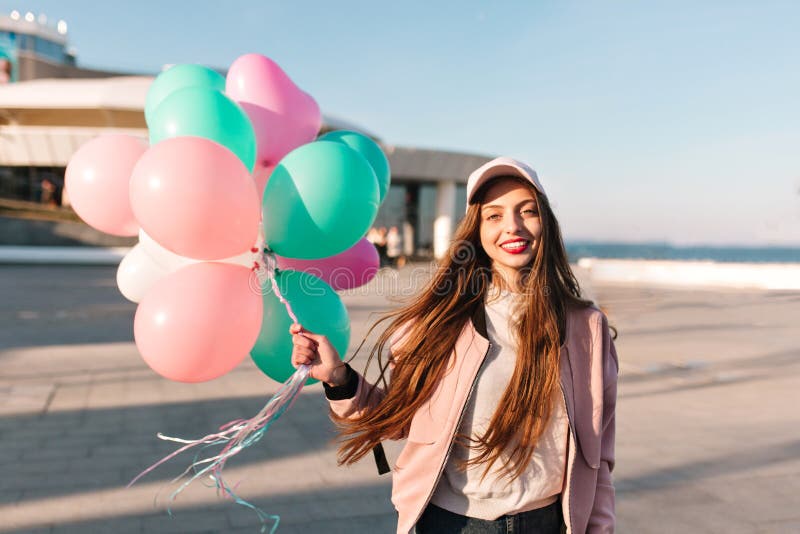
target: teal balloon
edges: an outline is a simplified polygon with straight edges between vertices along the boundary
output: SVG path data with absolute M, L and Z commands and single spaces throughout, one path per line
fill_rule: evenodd
M 390 166 L 386 155 L 377 143 L 367 136 L 356 132 L 345 130 L 330 131 L 317 139 L 339 142 L 344 144 L 355 150 L 365 157 L 372 167 L 375 173 L 379 188 L 380 202 L 382 203 L 389 189 L 391 177 L 390 174 Z
M 265 188 L 262 204 L 262 219 L 266 245 L 275 253 L 288 258 L 315 259 L 333 256 L 353 246 L 373 225 L 379 206 L 379 193 L 377 181 L 372 167 L 362 155 L 343 143 L 328 141 L 316 141 L 297 148 L 282 159 L 272 172 Z
M 150 125 L 157 107 L 173 92 L 190 87 L 201 87 L 224 92 L 226 84 L 225 76 L 205 66 L 193 64 L 181 64 L 174 66 L 159 74 L 151 85 L 146 97 L 145 108 L 145 116 L 147 124 Z
M 256 158 L 256 139 L 252 123 L 242 108 L 235 102 L 219 91 L 201 87 L 189 87 L 173 92 L 160 104 L 150 124 L 150 143 L 153 145 L 165 139 L 184 136 L 202 137 L 216 142 L 231 150 L 252 173 Z
M 280 292 L 289 303 L 300 324 L 309 331 L 327 336 L 339 354 L 341 359 L 345 357 L 350 342 L 350 320 L 346 309 L 338 294 L 326 283 L 313 275 L 297 271 L 287 270 L 278 272 L 276 279 Z M 285 306 L 272 291 L 270 286 L 263 298 L 264 312 L 261 330 L 254 347 L 251 351 L 251 357 L 260 370 L 275 381 L 283 383 L 295 372 L 291 359 L 293 344 L 289 329 L 293 322 L 288 314 Z M 306 384 L 315 383 L 315 379 L 308 379 Z

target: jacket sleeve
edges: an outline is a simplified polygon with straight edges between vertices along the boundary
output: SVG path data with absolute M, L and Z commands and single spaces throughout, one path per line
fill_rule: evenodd
M 370 383 L 359 373 L 349 368 L 351 380 L 356 380 L 357 384 L 354 394 L 346 398 L 339 398 L 343 395 L 330 395 L 326 390 L 326 395 L 332 412 L 339 417 L 344 418 L 356 418 L 376 405 L 385 397 L 385 393 L 384 389 Z
M 386 391 L 382 388 L 367 381 L 363 375 L 349 368 L 349 374 L 352 380 L 357 380 L 357 386 L 353 387 L 353 383 L 337 388 L 337 393 L 346 393 L 330 395 L 330 389 L 326 389 L 326 394 L 332 412 L 339 417 L 346 418 L 356 418 L 377 405 L 386 397 Z M 405 335 L 409 332 L 410 324 L 404 324 L 392 337 L 389 342 L 389 370 L 389 383 L 391 383 L 391 374 L 394 368 L 394 351 L 405 339 Z
M 617 392 L 618 367 L 618 360 L 615 347 L 604 320 L 603 350 L 603 425 L 601 438 L 601 456 L 594 502 L 587 529 L 588 533 L 613 533 L 615 528 L 615 491 L 611 474 L 614 468 L 615 458 L 615 412 Z

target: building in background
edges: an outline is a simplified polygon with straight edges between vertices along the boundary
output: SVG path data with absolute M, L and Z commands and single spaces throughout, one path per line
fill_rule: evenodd
M 104 133 L 122 133 L 148 138 L 144 112 L 145 95 L 155 76 L 85 69 L 78 66 L 74 51 L 70 51 L 67 40 L 67 23 L 63 21 L 51 22 L 41 15 L 13 12 L 7 16 L 0 16 L 0 78 L 7 82 L 0 85 L 0 198 L 61 206 L 70 203 L 63 193 L 65 167 L 72 154 L 87 140 Z M 464 212 L 466 180 L 469 172 L 489 160 L 486 156 L 399 146 L 383 143 L 377 135 L 347 121 L 323 114 L 323 132 L 340 129 L 356 130 L 380 142 L 389 159 L 392 173 L 392 184 L 375 222 L 376 227 L 398 227 L 402 232 L 404 255 L 440 257 L 445 253 L 454 229 Z
M 69 47 L 67 35 L 68 29 L 66 20 L 49 20 L 45 14 L 36 15 L 31 12 L 22 13 L 18 11 L 13 11 L 7 15 L 0 15 L 0 80 L 5 80 L 6 83 L 44 78 L 92 78 L 105 77 L 117 74 L 113 72 L 77 67 L 75 51 Z

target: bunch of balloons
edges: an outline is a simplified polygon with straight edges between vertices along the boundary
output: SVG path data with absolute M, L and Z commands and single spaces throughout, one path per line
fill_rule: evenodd
M 336 130 L 316 139 L 322 122 L 319 107 L 312 97 L 300 89 L 272 59 L 251 53 L 236 59 L 225 76 L 204 66 L 188 64 L 173 66 L 156 77 L 146 97 L 145 113 L 150 143 L 129 135 L 105 135 L 87 142 L 73 155 L 66 170 L 66 186 L 74 209 L 85 222 L 103 232 L 123 236 L 139 235 L 139 242 L 121 262 L 116 278 L 123 296 L 138 303 L 134 324 L 135 341 L 143 358 L 154 371 L 171 380 L 190 382 L 208 381 L 229 372 L 250 354 L 262 372 L 281 383 L 292 375 L 290 320 L 280 296 L 287 300 L 301 324 L 328 336 L 343 356 L 351 335 L 348 314 L 337 292 L 367 283 L 378 269 L 378 254 L 365 237 L 389 188 L 390 174 L 387 160 L 377 143 L 360 133 Z

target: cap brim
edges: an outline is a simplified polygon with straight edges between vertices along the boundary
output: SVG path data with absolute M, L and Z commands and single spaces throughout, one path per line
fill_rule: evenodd
M 500 164 L 491 166 L 482 172 L 475 180 L 470 189 L 470 193 L 467 199 L 467 204 L 474 204 L 474 197 L 483 186 L 489 181 L 494 178 L 502 176 L 510 176 L 517 177 L 526 182 L 531 184 L 539 193 L 543 193 L 539 185 L 533 181 L 526 171 L 512 164 Z

